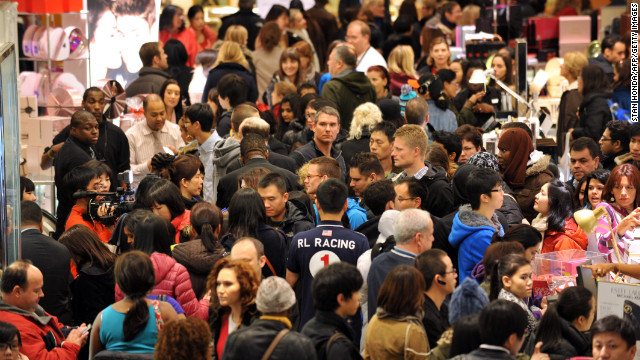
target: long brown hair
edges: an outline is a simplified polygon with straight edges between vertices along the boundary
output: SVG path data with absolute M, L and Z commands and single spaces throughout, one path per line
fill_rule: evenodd
M 279 67 L 277 73 L 281 80 L 284 80 L 286 77 L 286 75 L 282 69 L 282 64 L 288 59 L 295 60 L 298 64 L 298 70 L 294 80 L 290 82 L 297 87 L 299 85 L 305 81 L 305 76 L 304 78 L 303 70 L 301 65 L 300 56 L 297 49 L 293 48 L 294 47 L 289 47 L 283 51 L 279 60 Z
M 77 224 L 65 231 L 59 238 L 59 242 L 68 248 L 78 268 L 80 268 L 86 264 L 93 265 L 97 265 L 106 270 L 113 266 L 116 260 L 115 256 L 98 237 L 94 232 L 84 225 Z
M 387 312 L 394 315 L 414 315 L 418 309 L 422 308 L 424 302 L 425 282 L 424 278 L 420 272 L 414 267 L 406 265 L 402 265 L 394 267 L 387 276 L 380 289 L 377 300 L 378 306 L 383 308 Z

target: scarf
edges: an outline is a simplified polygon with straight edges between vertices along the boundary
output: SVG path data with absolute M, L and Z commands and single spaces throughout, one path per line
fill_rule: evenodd
M 517 187 L 522 187 L 525 183 L 527 164 L 531 153 L 535 150 L 531 139 L 525 130 L 518 128 L 510 128 L 501 132 L 498 144 L 498 148 L 510 151 L 510 161 L 506 168 L 503 169 L 503 174 L 506 181 L 510 186 Z
M 535 228 L 535 229 L 539 231 L 543 239 L 544 239 L 545 235 L 545 233 L 548 229 L 548 216 L 543 216 L 542 214 L 538 214 L 532 221 L 531 226 Z
M 510 301 L 515 303 L 519 305 L 522 309 L 526 311 L 528 318 L 528 322 L 527 327 L 529 334 L 535 336 L 535 332 L 537 327 L 537 321 L 533 314 L 524 302 L 524 301 L 518 298 L 513 294 L 503 288 L 498 295 L 498 299 L 502 299 Z
M 424 315 L 424 311 L 422 307 L 417 310 L 415 314 L 410 315 L 398 314 L 394 314 L 388 313 L 383 307 L 378 307 L 376 313 L 379 319 L 389 318 L 401 322 L 407 322 L 412 323 L 419 326 L 424 330 L 424 326 L 422 320 Z

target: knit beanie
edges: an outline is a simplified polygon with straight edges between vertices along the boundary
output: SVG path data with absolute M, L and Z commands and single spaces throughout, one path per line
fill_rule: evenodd
M 479 285 L 476 280 L 472 279 L 471 277 L 467 277 L 452 294 L 449 306 L 449 321 L 453 326 L 461 317 L 480 313 L 489 302 L 489 299 L 487 294 Z
M 291 308 L 296 303 L 295 293 L 289 284 L 282 278 L 276 276 L 272 276 L 263 280 L 258 290 L 256 301 L 257 309 L 264 314 L 270 314 L 283 312 Z
M 493 170 L 497 172 L 499 171 L 499 166 L 497 157 L 493 154 L 485 151 L 480 151 L 472 155 L 467 161 L 468 164 L 474 165 L 480 168 L 484 168 Z

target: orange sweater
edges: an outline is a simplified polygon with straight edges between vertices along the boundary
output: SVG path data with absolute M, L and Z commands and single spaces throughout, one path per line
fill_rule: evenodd
M 565 220 L 564 232 L 560 232 L 547 230 L 543 242 L 541 253 L 545 253 L 565 250 L 576 249 L 587 250 L 588 242 L 587 236 L 581 228 L 576 223 L 572 217 Z
M 74 205 L 68 218 L 65 226 L 65 230 L 67 230 L 74 225 L 80 224 L 86 226 L 90 229 L 97 234 L 101 241 L 108 243 L 112 235 L 112 231 L 106 228 L 102 223 L 94 221 L 88 221 L 83 218 L 83 215 L 88 211 L 76 205 Z

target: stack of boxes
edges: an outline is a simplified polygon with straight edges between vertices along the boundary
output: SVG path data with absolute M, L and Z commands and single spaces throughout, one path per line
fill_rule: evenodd
M 51 146 L 54 137 L 70 123 L 70 117 L 48 116 L 38 116 L 37 96 L 20 96 L 20 122 L 21 146 L 22 158 L 26 159 L 25 169 L 27 177 L 33 177 L 38 178 L 38 175 L 52 176 L 52 169 L 44 171 L 40 170 L 40 161 L 46 147 Z

